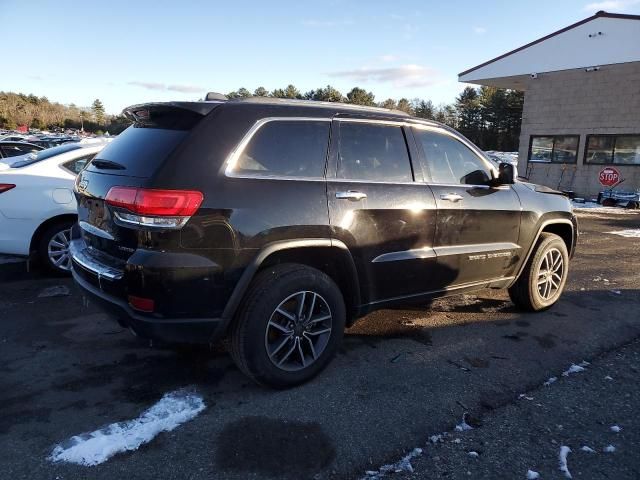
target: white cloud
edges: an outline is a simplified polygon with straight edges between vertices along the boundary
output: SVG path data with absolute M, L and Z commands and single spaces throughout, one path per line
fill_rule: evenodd
M 479 26 L 474 26 L 473 29 L 474 33 L 481 35 L 486 33 L 487 31 L 487 29 L 483 27 Z
M 163 83 L 135 81 L 131 81 L 127 84 L 140 87 L 150 90 L 159 91 L 170 91 L 184 93 L 201 93 L 207 90 L 201 87 L 190 85 L 175 84 L 167 85 Z
M 626 12 L 636 6 L 640 7 L 640 0 L 605 0 L 603 1 L 595 2 L 585 5 L 584 10 L 593 13 L 602 10 L 614 13 Z
M 341 26 L 347 26 L 355 24 L 352 20 L 320 20 L 312 19 L 310 20 L 306 20 L 301 23 L 305 26 L 316 28 L 331 28 Z
M 398 57 L 394 55 L 390 54 L 386 54 L 379 57 L 379 59 L 383 62 L 392 62 L 398 60 Z
M 358 82 L 391 83 L 397 87 L 418 87 L 436 84 L 438 80 L 438 73 L 434 69 L 414 64 L 408 64 L 396 67 L 382 68 L 373 68 L 365 67 L 357 69 L 335 72 L 329 74 L 329 76 L 347 78 Z

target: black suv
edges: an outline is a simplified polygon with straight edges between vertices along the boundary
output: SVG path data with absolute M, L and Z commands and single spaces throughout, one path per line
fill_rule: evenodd
M 118 312 L 119 321 L 142 337 L 173 342 L 211 342 L 229 335 L 232 354 L 240 369 L 259 383 L 280 387 L 295 385 L 316 375 L 330 360 L 342 340 L 344 328 L 370 311 L 483 288 L 507 288 L 515 304 L 530 311 L 547 309 L 559 299 L 567 278 L 568 264 L 577 240 L 577 224 L 568 199 L 549 189 L 516 181 L 513 166 L 492 164 L 477 147 L 448 127 L 394 111 L 330 103 L 255 98 L 224 101 L 153 103 L 129 107 L 124 112 L 135 123 L 98 154 L 79 175 L 75 184 L 80 219 L 72 234 L 73 277 L 83 289 Z

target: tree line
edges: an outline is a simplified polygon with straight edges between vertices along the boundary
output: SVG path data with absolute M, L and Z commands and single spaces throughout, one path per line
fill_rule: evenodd
M 49 101 L 47 97 L 39 97 L 35 95 L 0 91 L 0 127 L 9 130 L 13 130 L 20 126 L 42 130 L 47 129 L 69 129 L 78 130 L 83 129 L 87 132 L 98 133 L 107 131 L 112 134 L 118 134 L 129 125 L 130 121 L 121 115 L 108 115 L 102 102 L 98 98 L 88 107 L 79 107 L 74 104 L 64 105 L 57 102 Z
M 421 118 L 436 120 L 456 129 L 484 150 L 517 151 L 524 96 L 522 92 L 483 86 L 478 88 L 467 87 L 459 94 L 454 103 L 436 105 L 430 100 L 401 98 L 397 100 L 391 98 L 377 102 L 374 93 L 356 86 L 344 95 L 331 85 L 303 92 L 292 85 L 286 87 L 269 91 L 263 87 L 258 87 L 252 92 L 242 87 L 225 95 L 230 99 L 253 97 L 251 96 L 338 102 L 400 110 Z M 0 128 L 14 129 L 19 125 L 26 125 L 32 128 L 64 128 L 79 129 L 83 127 L 87 132 L 106 131 L 116 135 L 131 123 L 123 115 L 107 115 L 101 101 L 97 98 L 90 107 L 79 107 L 73 104 L 65 105 L 50 101 L 45 97 L 7 92 L 0 92 Z

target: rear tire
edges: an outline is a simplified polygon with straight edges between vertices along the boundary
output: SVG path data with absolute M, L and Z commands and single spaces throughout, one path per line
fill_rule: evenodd
M 282 264 L 264 269 L 253 280 L 237 314 L 231 332 L 231 354 L 239 369 L 258 384 L 278 388 L 286 388 L 306 382 L 325 368 L 335 354 L 343 338 L 346 316 L 346 312 L 342 294 L 335 282 L 326 274 L 316 269 L 301 264 Z
M 526 311 L 542 311 L 548 309 L 560 298 L 567 280 L 569 263 L 567 248 L 562 238 L 552 233 L 542 232 L 534 251 L 516 282 L 508 290 L 510 298 L 516 306 Z
M 70 230 L 75 222 L 71 220 L 62 220 L 51 225 L 44 230 L 40 236 L 37 248 L 37 255 L 39 260 L 46 270 L 57 275 L 70 275 L 71 269 L 71 262 L 68 249 L 70 238 Z

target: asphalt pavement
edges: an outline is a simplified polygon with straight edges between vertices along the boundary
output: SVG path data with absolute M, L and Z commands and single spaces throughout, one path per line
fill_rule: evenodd
M 614 420 L 625 428 L 612 440 L 622 453 L 607 457 L 599 452 L 596 459 L 616 458 L 618 478 L 637 478 L 637 463 L 628 452 L 636 440 L 632 422 L 626 427 L 624 400 L 608 417 L 595 407 L 605 387 L 586 384 L 568 387 L 566 405 L 559 398 L 545 398 L 539 412 L 534 407 L 543 382 L 584 360 L 594 365 L 640 337 L 640 246 L 638 239 L 605 232 L 640 229 L 640 214 L 581 213 L 581 235 L 566 291 L 559 303 L 543 314 L 518 313 L 504 291 L 483 290 L 472 295 L 450 297 L 421 308 L 376 312 L 364 318 L 348 331 L 338 356 L 318 378 L 298 388 L 277 392 L 254 385 L 236 369 L 222 345 L 212 348 L 169 348 L 140 342 L 85 300 L 69 279 L 49 278 L 36 271 L 26 272 L 22 263 L 0 263 L 0 477 L 14 479 L 144 479 L 148 478 L 179 479 L 361 478 L 399 460 L 418 446 L 425 451 L 411 463 L 418 478 L 458 478 L 469 471 L 483 478 L 526 478 L 526 467 L 540 472 L 542 478 L 562 478 L 553 469 L 558 446 L 565 441 L 572 450 L 567 459 L 574 478 L 606 478 L 603 464 L 590 471 L 575 450 L 580 442 L 592 441 L 594 450 L 605 442 L 594 422 L 601 421 L 604 431 Z M 172 431 L 161 433 L 136 450 L 118 454 L 99 465 L 90 467 L 47 460 L 54 447 L 77 435 L 139 416 L 167 394 L 185 388 L 201 397 L 207 408 Z M 475 465 L 456 456 L 447 442 L 431 444 L 429 436 L 454 430 L 466 412 L 466 420 L 477 427 L 467 433 L 471 442 L 451 445 L 479 450 Z M 520 430 L 519 447 L 504 447 L 503 461 L 497 461 L 500 449 L 481 435 L 505 423 L 494 418 L 513 419 L 512 427 L 498 432 L 505 438 L 515 438 Z M 579 424 L 568 412 L 566 422 L 553 412 L 551 405 L 571 406 L 582 395 L 586 398 L 583 415 L 600 412 L 590 424 Z M 623 392 L 630 395 L 630 406 L 638 405 L 638 384 L 625 378 Z M 597 382 L 607 368 L 596 373 L 564 379 Z M 547 395 L 561 395 L 563 380 L 542 391 Z M 531 408 L 524 418 L 504 409 Z M 508 454 L 522 457 L 510 470 Z M 560 423 L 568 429 L 565 437 L 556 430 Z M 454 467 L 441 468 L 433 456 Z M 520 393 L 532 397 L 534 401 L 518 399 Z M 541 427 L 524 430 L 533 421 Z M 531 452 L 525 459 L 521 453 L 530 446 Z M 585 437 L 576 434 L 584 426 Z

